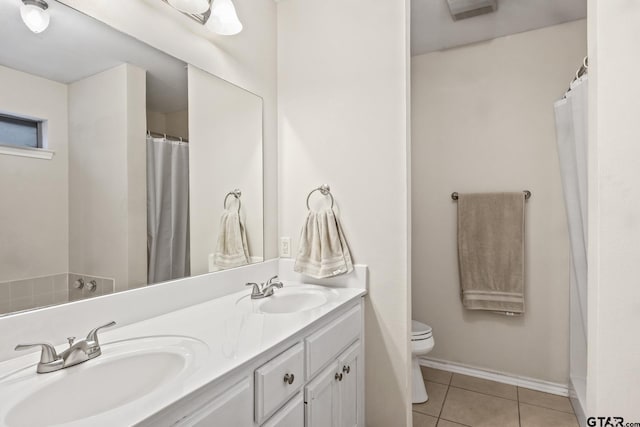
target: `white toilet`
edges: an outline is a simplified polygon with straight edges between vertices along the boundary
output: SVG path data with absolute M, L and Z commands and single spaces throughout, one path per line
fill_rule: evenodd
M 431 327 L 418 321 L 412 320 L 412 330 L 411 334 L 412 354 L 413 386 L 412 397 L 413 403 L 423 403 L 427 401 L 428 397 L 421 371 L 418 358 L 430 352 L 435 345 Z

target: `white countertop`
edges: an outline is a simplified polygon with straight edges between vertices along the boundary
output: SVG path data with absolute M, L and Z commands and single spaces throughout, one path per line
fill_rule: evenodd
M 90 425 L 95 426 L 131 425 L 140 422 L 205 385 L 222 378 L 228 373 L 268 351 L 329 314 L 346 306 L 366 294 L 365 289 L 351 288 L 330 288 L 333 296 L 325 305 L 306 311 L 288 314 L 266 314 L 250 313 L 239 309 L 235 304 L 239 299 L 249 294 L 249 290 L 232 294 L 116 329 L 102 331 L 99 338 L 102 345 L 103 357 L 109 354 L 109 342 L 152 336 L 182 336 L 194 338 L 203 342 L 208 348 L 193 371 L 171 383 L 171 387 L 164 387 L 141 398 L 114 409 L 83 420 L 64 424 L 68 426 Z M 53 381 L 55 376 L 63 375 L 74 367 L 48 374 L 37 374 L 35 364 L 39 359 L 39 351 L 0 363 L 0 424 L 5 418 L 13 404 L 24 397 L 24 393 L 17 393 L 21 379 L 29 377 L 30 381 Z M 285 287 L 310 286 L 285 282 Z M 118 321 L 118 314 L 114 313 L 113 318 L 108 320 Z M 92 361 L 77 366 L 88 366 Z M 95 383 L 92 388 L 101 386 Z M 65 350 L 62 345 L 58 350 Z M 93 393 L 91 388 L 86 393 Z

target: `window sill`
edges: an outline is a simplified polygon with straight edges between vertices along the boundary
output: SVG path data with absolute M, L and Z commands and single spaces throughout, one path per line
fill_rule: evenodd
M 10 155 L 24 157 L 34 158 L 47 160 L 51 160 L 54 156 L 55 152 L 51 150 L 36 148 L 22 148 L 4 145 L 0 145 L 0 155 Z

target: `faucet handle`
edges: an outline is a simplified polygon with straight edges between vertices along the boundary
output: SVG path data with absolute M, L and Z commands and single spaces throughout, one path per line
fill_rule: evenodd
M 104 328 L 116 326 L 116 321 L 112 321 L 108 323 L 104 325 L 98 327 L 90 331 L 86 339 L 87 342 L 94 342 L 97 347 L 99 344 L 97 332 L 102 329 Z
M 267 285 L 270 285 L 273 281 L 278 280 L 279 280 L 279 279 L 278 275 L 276 275 L 272 277 L 267 281 Z
M 15 347 L 15 351 L 20 351 L 29 349 L 35 347 L 41 347 L 42 351 L 41 354 L 40 363 L 45 364 L 54 362 L 60 359 L 53 345 L 46 343 L 40 343 L 36 344 L 20 344 Z

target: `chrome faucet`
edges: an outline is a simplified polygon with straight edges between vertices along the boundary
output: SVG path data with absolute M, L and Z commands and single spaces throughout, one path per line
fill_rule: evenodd
M 98 339 L 98 332 L 100 329 L 114 326 L 117 323 L 113 321 L 109 323 L 96 328 L 89 332 L 86 339 L 76 342 L 74 337 L 67 338 L 70 347 L 58 355 L 53 345 L 47 343 L 35 344 L 20 344 L 15 347 L 16 351 L 24 350 L 39 346 L 42 350 L 40 361 L 37 366 L 37 372 L 41 374 L 48 373 L 67 368 L 97 357 L 101 355 L 101 348 Z
M 269 279 L 267 282 L 260 285 L 254 282 L 246 283 L 246 286 L 253 286 L 251 295 L 251 299 L 260 299 L 272 296 L 274 293 L 274 288 L 282 288 L 283 284 L 276 275 Z

